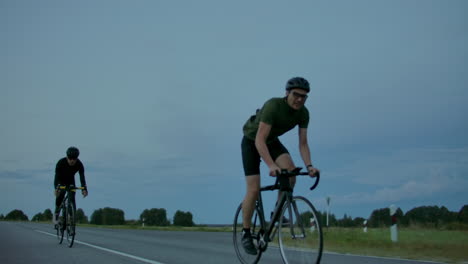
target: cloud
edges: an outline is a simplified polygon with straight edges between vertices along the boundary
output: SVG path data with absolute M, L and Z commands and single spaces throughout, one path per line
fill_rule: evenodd
M 36 182 L 43 181 L 43 176 L 46 175 L 52 175 L 52 182 L 53 180 L 53 173 L 47 170 L 43 169 L 38 169 L 40 170 L 8 170 L 0 171 L 0 181 L 5 181 L 13 183 L 13 182 L 17 183 L 26 182 Z
M 468 147 L 461 148 L 416 148 L 400 149 L 384 153 L 376 151 L 361 155 L 357 154 L 355 159 L 343 166 L 330 176 L 335 178 L 344 177 L 357 184 L 376 186 L 395 186 L 404 184 L 412 181 L 416 182 L 425 181 L 429 178 L 445 177 L 449 176 L 454 177 L 468 178 Z
M 379 188 L 373 191 L 367 192 L 359 192 L 333 197 L 333 200 L 337 203 L 344 205 L 359 204 L 370 204 L 381 203 L 385 204 L 406 201 L 416 199 L 422 199 L 448 193 L 463 193 L 467 185 L 468 187 L 468 180 L 460 177 L 429 177 L 421 181 L 411 180 L 395 187 L 387 187 Z M 464 198 L 468 198 L 466 194 Z

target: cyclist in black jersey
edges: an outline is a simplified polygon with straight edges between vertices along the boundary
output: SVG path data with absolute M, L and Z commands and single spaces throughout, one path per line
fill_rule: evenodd
M 56 225 L 58 218 L 59 209 L 65 195 L 66 190 L 59 190 L 57 186 L 75 186 L 75 179 L 74 175 L 79 171 L 81 186 L 85 188 L 81 191 L 84 198 L 88 195 L 88 189 L 87 191 L 85 176 L 83 163 L 78 159 L 80 153 L 77 147 L 69 147 L 66 152 L 66 156 L 58 161 L 55 169 L 54 188 L 55 188 L 54 193 L 56 197 L 56 206 L 53 221 Z M 72 192 L 70 197 L 73 204 L 76 209 L 75 194 L 76 193 Z
M 308 81 L 301 77 L 294 77 L 287 81 L 286 86 L 286 93 L 285 97 L 279 98 L 272 98 L 265 103 L 262 108 L 257 110 L 257 113 L 248 119 L 243 128 L 244 136 L 241 144 L 243 165 L 246 178 L 246 194 L 243 203 L 243 232 L 242 243 L 246 252 L 250 254 L 257 254 L 250 232 L 251 223 L 251 219 L 260 188 L 260 163 L 261 159 L 266 163 L 269 168 L 269 175 L 274 176 L 282 169 L 294 170 L 295 166 L 288 151 L 277 138 L 297 126 L 299 127 L 299 148 L 302 159 L 311 177 L 315 176 L 320 171 L 312 166 L 310 151 L 307 139 L 307 129 L 309 121 L 309 114 L 308 110 L 304 105 L 310 91 L 310 87 Z M 295 177 L 290 178 L 292 187 L 295 183 Z

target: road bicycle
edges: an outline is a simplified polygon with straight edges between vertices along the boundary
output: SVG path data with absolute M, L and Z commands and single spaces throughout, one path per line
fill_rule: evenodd
M 66 239 L 68 243 L 68 247 L 72 247 L 74 242 L 75 234 L 76 220 L 75 216 L 76 212 L 76 209 L 70 197 L 72 192 L 77 192 L 75 191 L 79 189 L 83 190 L 85 187 L 65 186 L 58 186 L 56 190 L 65 190 L 66 193 L 62 202 L 59 208 L 59 213 L 58 211 L 59 218 L 57 223 L 55 227 L 59 244 L 62 244 L 64 237 L 66 233 Z
M 309 172 L 300 172 L 301 168 L 297 168 L 292 171 L 283 170 L 277 175 L 275 184 L 262 187 L 256 202 L 255 209 L 252 217 L 251 234 L 257 251 L 257 255 L 251 255 L 245 252 L 242 243 L 242 231 L 243 227 L 242 210 L 242 201 L 237 209 L 234 220 L 233 229 L 233 240 L 236 253 L 241 263 L 247 264 L 258 263 L 263 253 L 267 250 L 268 246 L 279 248 L 283 262 L 287 264 L 298 263 L 320 263 L 323 247 L 323 237 L 322 230 L 318 214 L 311 202 L 304 197 L 300 196 L 293 196 L 293 189 L 290 184 L 289 177 L 309 175 Z M 280 190 L 280 197 L 271 216 L 270 223 L 265 218 L 262 197 L 262 192 Z M 310 190 L 315 189 L 319 182 L 320 175 L 318 173 L 315 178 L 315 182 Z

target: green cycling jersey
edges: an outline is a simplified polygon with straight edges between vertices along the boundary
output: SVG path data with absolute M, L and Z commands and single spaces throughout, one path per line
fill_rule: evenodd
M 271 125 L 271 130 L 267 139 L 267 143 L 271 142 L 292 129 L 297 125 L 301 128 L 307 128 L 309 121 L 309 110 L 304 106 L 297 110 L 294 109 L 289 106 L 285 98 L 272 98 L 266 102 L 261 109 L 257 111 L 256 115 L 251 116 L 244 125 L 243 128 L 244 136 L 254 141 L 256 136 L 260 121 L 270 125 Z

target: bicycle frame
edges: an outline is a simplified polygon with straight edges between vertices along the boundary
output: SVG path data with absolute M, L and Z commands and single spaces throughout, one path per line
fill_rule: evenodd
M 274 233 L 275 224 L 278 222 L 283 208 L 286 202 L 292 200 L 293 190 L 290 185 L 289 181 L 289 177 L 285 176 L 280 176 L 282 177 L 278 177 L 277 182 L 273 185 L 262 187 L 260 191 L 259 195 L 257 199 L 256 205 L 259 209 L 260 215 L 259 214 L 261 228 L 258 233 L 263 234 L 263 240 L 271 242 L 270 235 Z M 265 220 L 263 202 L 261 193 L 265 191 L 273 191 L 279 189 L 281 192 L 280 197 L 275 207 L 269 224 L 267 225 Z M 279 185 L 277 184 L 279 180 Z
M 71 202 L 70 198 L 71 192 L 76 192 L 76 190 L 80 189 L 84 189 L 83 187 L 67 186 L 60 186 L 56 189 L 61 190 L 65 190 L 65 194 L 60 206 L 61 208 L 65 208 L 65 206 L 69 205 L 65 202 Z

